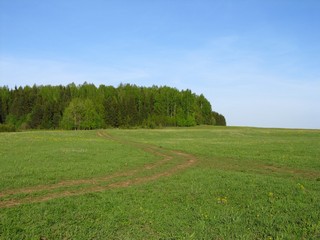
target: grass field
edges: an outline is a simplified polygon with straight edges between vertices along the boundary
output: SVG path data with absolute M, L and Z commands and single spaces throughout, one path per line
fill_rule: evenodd
M 219 127 L 197 127 L 195 128 L 174 128 L 154 130 L 120 130 L 116 129 L 93 131 L 38 131 L 0 134 L 0 239 L 214 239 L 320 239 L 320 130 L 296 130 Z

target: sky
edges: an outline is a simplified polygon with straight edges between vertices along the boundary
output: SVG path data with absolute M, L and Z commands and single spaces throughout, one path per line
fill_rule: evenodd
M 72 82 L 79 84 L 86 82 L 99 86 L 100 84 L 117 86 L 121 83 L 135 84 L 141 86 L 164 85 L 181 89 L 189 89 L 198 94 L 203 94 L 211 103 L 213 110 L 223 114 L 229 126 L 241 126 L 320 129 L 320 0 L 146 0 L 0 0 L 0 87 L 5 85 L 11 88 L 28 85 L 66 85 Z

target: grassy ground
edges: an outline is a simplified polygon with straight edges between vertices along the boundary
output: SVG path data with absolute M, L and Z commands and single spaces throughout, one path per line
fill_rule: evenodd
M 0 205 L 0 239 L 38 239 L 42 237 L 49 239 L 316 239 L 320 238 L 320 130 L 298 130 L 212 127 L 187 128 L 152 130 L 123 130 L 60 132 L 41 132 L 6 133 L 0 134 Z M 7 202 L 19 203 L 10 207 L 6 206 Z M 198 160 L 187 165 L 193 157 Z M 106 181 L 105 176 L 114 176 Z M 104 136 L 107 132 L 112 138 Z

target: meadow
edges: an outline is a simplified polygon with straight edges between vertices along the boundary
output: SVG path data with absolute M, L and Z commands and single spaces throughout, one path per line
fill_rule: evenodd
M 7 133 L 0 133 L 0 239 L 320 239 L 320 130 L 266 129 L 238 127 L 212 127 L 201 126 L 189 128 L 139 129 L 115 129 L 88 131 L 38 131 Z

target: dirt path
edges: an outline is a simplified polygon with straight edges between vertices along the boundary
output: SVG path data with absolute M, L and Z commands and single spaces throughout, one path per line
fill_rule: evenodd
M 126 171 L 116 173 L 102 177 L 87 179 L 82 179 L 63 181 L 55 184 L 45 185 L 40 185 L 32 187 L 8 190 L 0 193 L 0 208 L 18 206 L 16 205 L 31 203 L 42 202 L 57 198 L 80 195 L 88 193 L 99 192 L 105 191 L 111 189 L 120 188 L 147 183 L 147 182 L 154 181 L 162 177 L 167 177 L 192 166 L 198 160 L 193 155 L 182 152 L 165 149 L 154 145 L 134 142 L 115 137 L 108 134 L 104 131 L 98 131 L 97 134 L 99 137 L 118 142 L 125 145 L 130 145 L 162 158 L 158 161 L 150 164 L 146 164 L 142 167 Z M 149 174 L 151 169 L 153 173 Z M 19 194 L 22 196 L 17 196 Z

